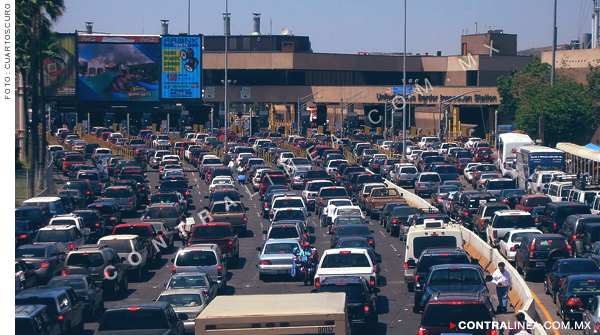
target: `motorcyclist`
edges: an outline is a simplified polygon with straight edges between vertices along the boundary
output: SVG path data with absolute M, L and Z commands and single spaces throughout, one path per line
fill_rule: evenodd
M 309 242 L 301 242 L 300 248 L 296 247 L 293 250 L 294 259 L 293 260 L 292 273 L 292 277 L 295 277 L 298 269 L 304 265 L 309 265 L 315 268 L 318 261 L 318 252 L 316 248 L 311 248 Z

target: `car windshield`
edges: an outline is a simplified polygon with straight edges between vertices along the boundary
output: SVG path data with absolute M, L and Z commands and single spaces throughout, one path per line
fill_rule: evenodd
M 566 206 L 561 206 L 557 207 L 556 212 L 557 219 L 556 220 L 561 222 L 565 220 L 568 216 L 576 214 L 591 214 L 590 207 L 589 207 L 585 205 L 570 205 Z
M 552 202 L 552 199 L 546 196 L 542 197 L 536 197 L 528 198 L 523 202 L 523 206 L 528 207 L 533 207 L 544 206 L 548 203 Z
M 21 258 L 19 257 L 28 258 L 34 258 L 45 257 L 45 253 L 46 253 L 44 248 L 22 248 L 24 249 L 19 249 L 15 251 L 15 258 Z
M 534 247 L 534 251 L 549 251 L 555 249 L 560 249 L 565 250 L 567 249 L 566 245 L 566 241 L 562 238 L 548 239 L 536 239 Z
M 189 275 L 184 276 L 179 276 L 171 279 L 167 287 L 170 289 L 175 289 L 196 288 L 202 288 L 206 287 L 206 281 L 204 276 L 200 275 Z
M 119 253 L 129 253 L 133 251 L 132 248 L 132 244 L 130 240 L 108 239 L 103 239 L 100 244 L 104 244 L 113 249 Z
M 428 283 L 430 285 L 462 285 L 483 284 L 482 280 L 477 270 L 473 269 L 465 269 L 458 267 L 455 268 L 441 269 L 434 270 L 430 275 Z
M 352 202 L 349 200 L 337 200 L 333 201 L 330 201 L 329 204 L 337 207 L 342 206 L 352 206 Z
M 336 225 L 340 226 L 345 225 L 362 225 L 366 222 L 360 217 L 348 217 L 340 216 L 336 218 Z
M 370 248 L 370 246 L 367 240 L 365 239 L 349 239 L 351 240 L 345 239 L 340 239 L 336 245 L 336 248 Z
M 338 235 L 341 236 L 369 235 L 371 234 L 369 228 L 363 225 L 345 225 L 338 228 Z
M 339 165 L 343 162 L 340 160 L 333 160 L 329 163 L 328 167 L 332 168 L 335 167 L 339 167 Z
M 199 250 L 201 251 L 192 251 L 180 253 L 176 258 L 175 265 L 178 266 L 210 266 L 217 265 L 217 259 L 214 251 L 205 251 Z
M 114 211 L 112 207 L 107 205 L 94 205 L 96 206 L 89 207 L 87 208 L 91 208 L 99 210 L 101 214 L 106 214 L 108 215 L 113 214 Z
M 437 174 L 426 174 L 420 176 L 420 182 L 441 182 L 441 179 L 439 175 Z
M 318 191 L 323 187 L 329 187 L 333 186 L 333 183 L 331 182 L 321 182 L 317 183 L 310 183 L 307 190 L 310 191 Z
M 487 189 L 492 190 L 511 189 L 515 187 L 515 181 L 511 180 L 507 180 L 509 181 L 490 181 L 488 184 Z M 483 177 L 481 178 L 483 178 L 487 175 L 483 175 Z
M 310 165 L 310 161 L 309 163 L 308 159 L 302 158 L 294 158 L 292 159 L 291 160 L 291 164 L 294 165 Z
M 100 267 L 104 264 L 104 260 L 101 253 L 89 253 L 72 253 L 68 256 L 66 264 L 67 266 L 90 267 Z
M 146 237 L 151 236 L 150 234 L 150 230 L 145 226 L 122 226 L 120 227 L 116 227 L 113 233 L 113 235 L 137 235 L 141 237 Z
M 448 264 L 470 264 L 469 258 L 464 254 L 456 254 L 454 255 L 441 253 L 439 254 L 434 254 L 426 257 L 423 255 L 419 260 L 417 266 L 417 272 L 428 272 L 431 267 L 435 265 Z
M 270 230 L 268 238 L 271 239 L 294 239 L 299 237 L 297 228 L 294 226 L 282 226 L 280 227 L 275 227 Z
M 512 242 L 516 242 L 520 243 L 523 239 L 525 236 L 529 235 L 538 234 L 542 234 L 539 232 L 526 232 L 524 233 L 516 233 L 512 235 L 511 240 Z
M 417 169 L 414 167 L 403 167 L 400 169 L 400 173 L 405 174 L 414 174 L 418 173 Z
M 347 197 L 348 195 L 346 189 L 342 188 L 325 188 L 320 191 L 320 196 L 323 197 L 329 197 L 334 196 Z
M 345 209 L 338 209 L 337 213 L 335 213 L 339 216 L 350 215 L 361 215 L 362 213 L 360 209 L 358 208 L 349 208 Z
M 502 216 L 498 216 L 495 223 L 493 223 L 493 228 L 511 228 L 515 227 L 520 228 L 531 227 L 535 227 L 535 223 L 533 217 L 530 215 L 504 215 Z
M 265 246 L 263 254 L 292 254 L 294 248 L 297 248 L 299 245 L 296 243 L 269 243 L 265 245 Z
M 105 313 L 99 326 L 98 331 L 104 331 L 108 332 L 113 331 L 122 331 L 142 329 L 169 329 L 170 327 L 164 313 L 161 309 L 155 308 L 149 309 L 143 308 L 138 310 L 134 309 L 130 310 L 126 310 L 122 309 Z
M 525 195 L 527 193 L 523 190 L 519 189 L 511 189 L 507 190 L 504 190 L 501 194 L 505 197 L 517 197 Z
M 346 293 L 346 297 L 349 302 L 356 301 L 356 302 L 360 301 L 361 302 L 365 300 L 365 294 L 363 286 L 359 284 L 349 284 L 345 283 L 342 285 L 322 285 L 319 290 L 319 292 L 342 292 Z
M 447 193 L 452 192 L 459 191 L 459 187 L 454 185 L 450 185 L 446 186 L 441 186 L 438 188 L 438 192 L 441 193 Z
M 16 210 L 15 213 L 15 219 L 18 220 L 26 220 L 37 219 L 42 217 L 42 213 L 41 210 Z
M 71 235 L 68 230 L 40 230 L 36 238 L 36 242 L 69 242 L 70 240 Z
M 273 205 L 273 208 L 297 208 L 304 207 L 304 203 L 303 203 L 302 199 L 276 199 Z
M 424 249 L 434 247 L 452 247 L 450 248 L 462 247 L 462 245 L 457 245 L 456 237 L 452 236 L 425 236 L 414 238 L 413 243 L 413 253 L 415 258 L 418 259 Z
M 214 213 L 237 213 L 244 212 L 244 209 L 240 203 L 235 203 L 228 202 L 224 203 L 218 203 L 213 206 L 211 212 Z
M 76 225 L 76 220 L 72 219 L 53 219 L 50 225 Z
M 174 203 L 179 201 L 178 197 L 176 194 L 172 193 L 171 194 L 167 193 L 168 194 L 158 194 L 152 195 L 151 201 L 149 202 L 156 203 Z
M 320 178 L 326 179 L 330 177 L 325 170 L 311 170 L 306 172 L 306 178 L 313 178 L 322 179 Z
M 231 232 L 230 228 L 226 226 L 214 225 L 196 225 L 194 230 L 192 234 L 193 237 L 221 237 L 230 236 Z
M 201 298 L 199 294 L 168 294 L 166 295 L 161 295 L 157 301 L 161 302 L 165 302 L 169 303 L 172 307 L 198 307 L 202 306 Z
M 176 209 L 173 207 L 152 207 L 148 209 L 147 209 L 143 216 L 148 219 L 153 219 L 174 218 L 178 218 L 179 216 Z
M 370 267 L 372 266 L 368 258 L 365 254 L 361 253 L 343 252 L 326 255 L 322 262 L 320 266 L 322 268 L 334 268 L 357 267 Z
M 188 187 L 186 182 L 184 181 L 166 181 L 168 182 L 163 182 L 160 186 L 161 189 L 187 189 Z
M 128 198 L 131 196 L 130 192 L 126 189 L 121 188 L 113 189 L 109 189 L 111 188 L 104 190 L 104 197 L 107 198 Z
M 410 206 L 399 206 L 401 207 L 396 207 L 393 212 L 392 216 L 397 217 L 407 217 L 411 215 L 420 213 L 420 209 Z
M 48 282 L 46 286 L 52 287 L 55 286 L 67 286 L 72 288 L 75 290 L 85 290 L 86 286 L 84 280 L 86 279 L 78 279 L 68 278 L 64 279 L 60 277 L 55 277 Z
M 439 174 L 458 174 L 458 171 L 456 167 L 454 166 L 439 166 L 435 168 L 435 172 L 436 172 Z
M 202 164 L 222 164 L 221 160 L 219 159 L 204 159 Z
M 279 210 L 275 213 L 274 218 L 275 221 L 289 219 L 297 219 L 304 220 L 305 218 L 304 212 L 301 210 L 289 210 L 281 209 L 283 210 Z
M 591 294 L 596 295 L 600 294 L 600 280 L 590 279 L 585 280 L 574 280 L 570 281 L 569 288 L 573 294 Z
M 588 273 L 599 273 L 600 271 L 597 264 L 592 260 L 587 259 L 590 261 L 565 261 L 561 262 L 560 267 L 560 271 L 561 275 L 579 274 Z
M 448 328 L 450 324 L 459 320 L 466 322 L 476 322 L 493 321 L 493 318 L 489 311 L 481 304 L 429 304 L 422 319 L 422 327 L 431 327 Z M 493 329 L 490 325 L 489 329 Z

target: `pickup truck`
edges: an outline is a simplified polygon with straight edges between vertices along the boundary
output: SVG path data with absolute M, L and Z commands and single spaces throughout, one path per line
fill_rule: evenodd
M 64 225 L 68 225 L 75 226 L 83 236 L 85 243 L 88 243 L 91 233 L 90 228 L 87 227 L 83 218 L 76 215 L 70 214 L 65 214 L 63 215 L 58 215 L 52 218 L 48 224 L 49 226 Z
M 242 236 L 246 236 L 247 232 L 247 226 L 248 220 L 246 214 L 247 209 L 241 202 L 225 201 L 212 202 L 211 208 L 207 208 L 210 213 L 210 222 L 229 222 L 236 233 Z
M 393 187 L 383 187 L 379 188 L 373 188 L 369 195 L 366 199 L 365 204 L 367 214 L 369 214 L 371 219 L 379 219 L 379 215 L 386 203 L 391 202 L 397 202 L 404 201 L 403 194 L 399 192 L 399 190 Z
M 162 255 L 158 247 L 165 242 L 160 240 L 153 226 L 148 223 L 130 223 L 128 224 L 123 224 L 115 226 L 112 232 L 112 235 L 138 235 L 140 239 L 148 251 L 148 260 L 154 266 L 160 266 L 160 262 Z
M 48 306 L 48 310 L 51 317 L 58 322 L 62 334 L 82 334 L 84 331 L 84 305 L 83 298 L 78 297 L 72 288 L 68 287 L 34 287 L 26 290 L 15 295 L 15 305 L 27 305 L 42 304 Z
M 315 213 L 320 216 L 323 211 L 324 206 L 328 204 L 328 200 L 333 199 L 346 199 L 344 198 L 350 199 L 347 190 L 343 187 L 339 187 L 332 186 L 328 187 L 324 187 L 320 188 L 316 198 L 315 205 Z
M 186 245 L 210 243 L 217 244 L 222 251 L 227 257 L 230 265 L 232 265 L 239 260 L 239 239 L 233 229 L 231 224 L 226 222 L 216 222 L 200 225 L 196 225 L 190 236 Z
M 107 202 L 115 202 L 118 206 L 122 212 L 128 212 L 131 216 L 135 216 L 138 206 L 138 201 L 133 189 L 129 186 L 122 185 L 124 186 L 112 186 L 107 188 L 103 190 L 103 196 L 102 201 Z
M 155 334 L 172 335 L 183 335 L 185 332 L 183 321 L 188 320 L 188 315 L 184 313 L 177 314 L 169 303 L 163 302 L 154 302 L 150 303 L 143 303 L 123 304 L 107 309 L 100 321 L 96 334 L 100 335 L 127 334 L 151 335 Z M 130 322 L 122 322 L 122 320 L 135 320 L 136 327 L 133 330 Z
M 317 289 L 324 278 L 335 276 L 360 276 L 366 279 L 370 287 L 374 288 L 377 287 L 377 276 L 376 265 L 370 257 L 367 249 L 351 248 L 341 248 L 337 249 L 329 249 L 324 251 L 316 271 L 314 280 L 314 284 Z
M 487 203 L 487 202 L 479 205 L 476 213 L 472 215 L 473 232 L 477 234 L 484 239 L 486 238 L 486 232 L 487 226 L 490 222 L 495 212 L 502 210 L 508 210 L 510 209 L 508 205 L 504 203 L 499 202 L 495 203 Z

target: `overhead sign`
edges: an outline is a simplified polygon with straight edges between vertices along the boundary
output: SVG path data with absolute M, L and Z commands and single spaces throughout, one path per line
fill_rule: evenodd
M 205 93 L 204 98 L 207 99 L 214 99 L 215 97 L 215 87 L 213 86 L 206 86 L 205 89 Z
M 241 87 L 240 94 L 240 99 L 251 99 L 251 87 Z
M 403 87 L 393 87 L 393 94 L 402 94 L 404 90 L 403 91 Z M 413 87 L 406 87 L 406 94 L 410 94 L 413 93 Z
M 201 61 L 201 36 L 163 36 L 161 40 L 162 48 L 162 98 L 173 99 L 200 99 L 202 94 L 201 89 L 201 74 L 202 70 Z

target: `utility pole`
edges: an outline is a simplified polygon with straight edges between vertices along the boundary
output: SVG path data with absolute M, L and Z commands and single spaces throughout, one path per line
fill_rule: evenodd
M 551 77 L 551 86 L 554 86 L 555 80 L 555 71 L 556 55 L 557 33 L 556 21 L 557 13 L 557 0 L 554 0 L 553 22 L 553 31 L 552 52 L 552 56 Z

